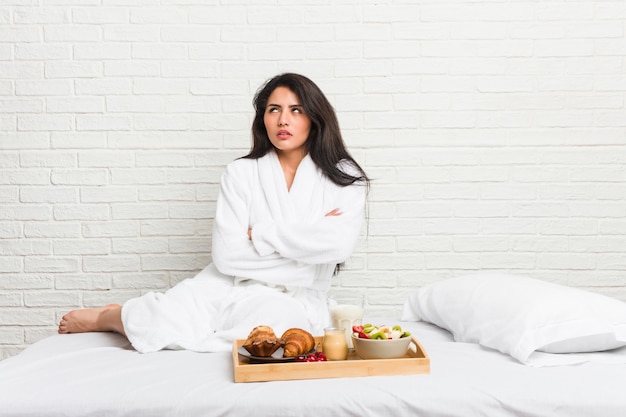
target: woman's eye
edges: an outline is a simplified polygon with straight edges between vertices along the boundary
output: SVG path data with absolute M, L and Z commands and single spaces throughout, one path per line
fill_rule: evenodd
M 278 109 L 274 107 L 275 108 L 270 108 L 268 109 L 268 113 L 273 113 L 278 112 Z
M 297 108 L 293 108 L 292 111 L 296 113 L 303 113 L 302 110 L 303 109 Z

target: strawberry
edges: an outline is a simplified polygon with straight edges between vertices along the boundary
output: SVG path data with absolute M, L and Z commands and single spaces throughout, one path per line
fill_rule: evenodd
M 355 326 L 357 325 L 353 326 L 352 327 L 353 332 L 358 333 L 364 332 L 363 331 L 364 327 L 362 326 Z

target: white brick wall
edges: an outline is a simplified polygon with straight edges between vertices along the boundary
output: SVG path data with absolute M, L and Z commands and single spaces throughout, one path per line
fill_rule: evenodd
M 283 70 L 301 72 L 316 80 L 334 103 L 349 147 L 374 179 L 369 205 L 369 222 L 357 251 L 336 282 L 337 291 L 366 291 L 371 314 L 397 314 L 406 294 L 419 285 L 474 270 L 503 270 L 594 290 L 626 300 L 626 7 L 622 1 L 356 1 L 352 0 L 259 2 L 254 0 L 212 2 L 173 0 L 160 2 L 103 0 L 43 2 L 4 0 L 0 3 L 0 358 L 13 355 L 31 343 L 55 332 L 60 315 L 73 308 L 121 302 L 150 290 L 163 291 L 210 263 L 211 226 L 219 177 L 225 164 L 248 150 L 252 95 L 263 80 Z

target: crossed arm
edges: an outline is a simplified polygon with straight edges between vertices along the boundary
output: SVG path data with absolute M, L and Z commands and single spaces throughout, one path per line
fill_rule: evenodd
M 275 220 L 264 220 L 254 225 L 248 223 L 250 216 L 250 203 L 242 192 L 243 187 L 237 185 L 234 179 L 225 174 L 222 181 L 216 214 L 213 236 L 213 260 L 218 269 L 225 274 L 279 284 L 287 282 L 294 285 L 309 285 L 314 276 L 318 264 L 337 264 L 346 260 L 352 253 L 360 232 L 364 214 L 366 186 L 354 185 L 341 188 L 332 204 L 338 206 L 310 222 L 288 223 Z

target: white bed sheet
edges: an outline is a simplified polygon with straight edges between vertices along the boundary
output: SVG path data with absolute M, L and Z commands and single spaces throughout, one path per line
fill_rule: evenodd
M 588 364 L 545 368 L 528 367 L 503 354 L 472 344 L 455 342 L 447 331 L 423 322 L 400 322 L 418 338 L 431 358 L 431 374 L 416 375 L 328 379 L 250 383 L 234 383 L 230 352 L 200 353 L 188 351 L 164 351 L 147 354 L 136 353 L 123 337 L 110 333 L 99 333 L 52 336 L 33 345 L 19 355 L 0 362 L 0 416 L 82 416 L 255 416 L 352 416 L 410 415 L 431 417 L 514 416 L 603 417 L 625 415 L 626 403 L 623 388 L 626 384 L 626 365 Z

